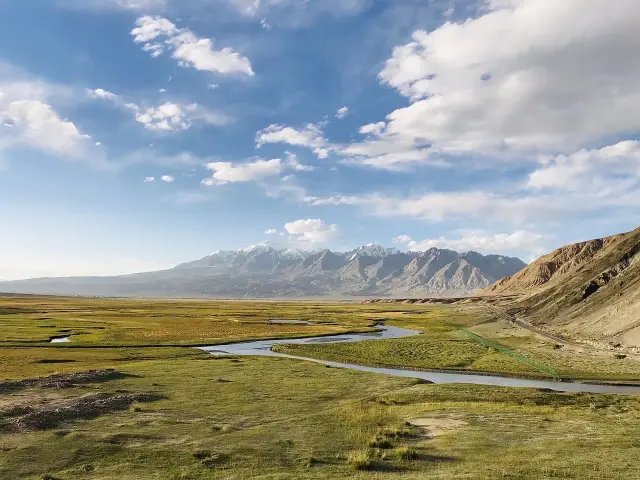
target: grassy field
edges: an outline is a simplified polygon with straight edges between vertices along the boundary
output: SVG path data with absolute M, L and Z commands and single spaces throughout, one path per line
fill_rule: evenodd
M 38 399 L 45 404 L 99 392 L 157 393 L 167 398 L 87 420 L 77 420 L 48 430 L 0 435 L 0 479 L 39 479 L 47 475 L 61 479 L 113 479 L 306 478 L 458 478 L 636 478 L 640 473 L 640 432 L 635 426 L 639 420 L 640 402 L 632 397 L 577 395 L 465 385 L 427 385 L 408 380 L 329 368 L 309 363 L 277 358 L 218 359 L 202 355 L 178 358 L 134 361 L 117 365 L 119 371 L 132 376 L 123 379 L 64 390 L 29 390 L 2 398 L 17 403 Z M 85 350 L 92 366 L 97 350 Z
M 558 349 L 555 343 L 539 340 L 527 332 L 498 320 L 489 312 L 473 309 L 463 310 L 440 306 L 430 306 L 425 310 L 424 305 L 420 311 L 385 312 L 386 324 L 419 330 L 423 332 L 421 336 L 372 342 L 340 343 L 321 345 L 308 345 L 292 344 L 275 346 L 274 350 L 283 353 L 349 363 L 357 363 L 375 366 L 392 367 L 396 366 L 423 369 L 466 371 L 507 374 L 521 376 L 551 378 L 550 374 L 532 364 L 555 370 L 559 377 L 567 379 L 593 379 L 635 381 L 640 379 L 640 362 L 633 359 L 618 359 L 613 352 L 605 353 L 599 351 Z M 463 331 L 461 327 L 467 328 L 513 352 L 513 357 L 493 348 L 486 348 Z M 521 361 L 517 357 L 529 359 L 529 363 Z
M 640 379 L 634 360 L 599 359 L 587 355 L 564 351 L 512 327 L 496 324 L 489 312 L 458 311 L 445 307 L 259 302 L 155 301 L 0 297 L 0 379 L 22 379 L 60 373 L 112 368 L 121 374 L 104 381 L 59 388 L 0 383 L 0 479 L 297 479 L 374 478 L 439 479 L 640 478 L 640 432 L 635 426 L 640 418 L 640 398 L 629 396 L 574 394 L 468 385 L 431 385 L 412 380 L 332 368 L 308 362 L 268 357 L 213 357 L 195 349 L 172 346 L 289 335 L 307 335 L 369 329 L 374 321 L 423 330 L 424 336 L 397 340 L 313 346 L 314 356 L 368 363 L 426 368 L 472 369 L 508 373 L 540 374 L 508 356 L 481 346 L 457 327 L 470 328 L 487 338 L 548 363 L 564 373 L 580 372 Z M 27 411 L 55 411 L 94 398 L 152 394 L 149 401 L 30 429 L 15 429 Z M 71 345 L 48 345 L 49 337 L 72 329 Z M 269 325 L 273 318 L 315 321 L 318 325 Z
M 381 307 L 345 303 L 330 305 L 311 303 L 207 301 L 187 300 L 94 299 L 46 297 L 0 297 L 1 345 L 23 345 L 47 343 L 52 336 L 71 335 L 75 346 L 166 345 L 196 345 L 257 338 L 308 336 L 368 330 Z M 269 324 L 269 320 L 279 319 L 306 320 L 317 323 L 313 325 Z

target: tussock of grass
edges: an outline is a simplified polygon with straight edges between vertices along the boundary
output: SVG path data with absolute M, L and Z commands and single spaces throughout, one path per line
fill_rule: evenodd
M 357 450 L 350 452 L 347 456 L 347 463 L 353 468 L 357 470 L 371 470 L 375 466 L 377 458 L 370 450 Z
M 414 448 L 407 445 L 403 445 L 398 447 L 393 450 L 393 455 L 399 459 L 405 461 L 415 460 L 419 458 L 419 454 L 418 450 Z

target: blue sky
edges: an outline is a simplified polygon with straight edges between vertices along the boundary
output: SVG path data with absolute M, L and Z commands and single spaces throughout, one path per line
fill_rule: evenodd
M 614 11 L 603 2 L 535 0 L 52 0 L 0 1 L 0 278 L 92 274 L 116 274 L 164 268 L 223 249 L 235 249 L 267 241 L 280 247 L 349 249 L 369 242 L 415 250 L 438 247 L 513 255 L 528 260 L 563 244 L 633 229 L 638 225 L 640 158 L 640 51 L 640 8 L 634 0 L 621 0 Z

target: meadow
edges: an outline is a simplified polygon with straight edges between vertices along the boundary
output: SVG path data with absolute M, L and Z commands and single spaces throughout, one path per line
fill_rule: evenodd
M 424 331 L 419 337 L 382 341 L 312 346 L 314 356 L 347 358 L 358 363 L 403 365 L 413 368 L 460 369 L 542 375 L 505 354 L 486 348 L 458 328 L 463 327 L 555 366 L 563 374 L 608 374 L 633 379 L 640 378 L 634 359 L 617 360 L 595 354 L 572 354 L 502 323 L 490 312 L 431 306 L 255 302 L 123 300 L 40 297 L 0 297 L 0 456 L 0 479 L 190 479 L 481 478 L 579 478 L 640 478 L 640 432 L 635 426 L 640 418 L 640 399 L 634 396 L 553 393 L 549 391 L 469 385 L 434 385 L 415 380 L 358 372 L 284 358 L 212 356 L 185 346 L 255 338 L 301 336 L 371 330 L 376 321 Z M 60 386 L 60 382 L 20 383 L 22 379 L 108 368 L 116 369 L 107 379 Z M 147 398 L 117 409 L 83 413 L 75 407 L 88 399 L 104 400 L 138 395 Z M 66 419 L 38 424 L 21 421 L 38 413 L 63 410 L 70 414 Z M 315 325 L 270 324 L 273 319 L 311 320 Z M 70 344 L 48 344 L 50 336 L 72 334 Z

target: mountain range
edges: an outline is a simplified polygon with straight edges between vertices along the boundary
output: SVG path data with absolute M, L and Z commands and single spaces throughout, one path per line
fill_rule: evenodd
M 115 296 L 187 297 L 301 297 L 328 296 L 340 297 L 355 296 L 436 296 L 464 295 L 487 287 L 503 277 L 513 275 L 527 266 L 521 259 L 498 255 L 482 255 L 476 252 L 458 253 L 450 250 L 433 248 L 420 252 L 406 252 L 371 244 L 346 252 L 333 252 L 327 249 L 309 252 L 292 249 L 277 249 L 267 246 L 256 246 L 235 251 L 219 251 L 198 260 L 181 264 L 169 270 L 108 277 L 87 277 L 41 278 L 0 283 L 0 291 L 8 293 Z

